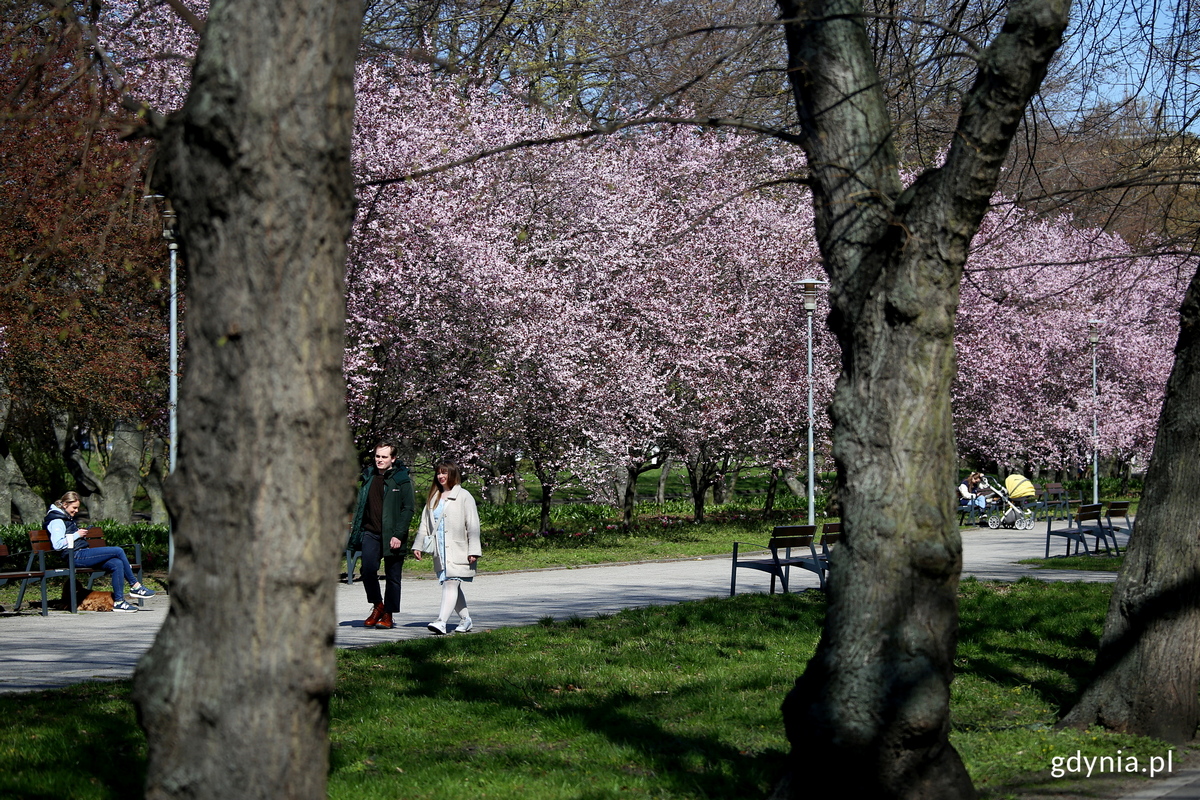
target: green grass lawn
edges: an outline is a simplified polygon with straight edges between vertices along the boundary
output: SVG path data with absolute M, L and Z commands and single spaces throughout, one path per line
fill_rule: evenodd
M 332 703 L 330 798 L 459 798 L 465 795 L 526 800 L 573 798 L 763 798 L 778 778 L 787 747 L 778 705 L 814 651 L 824 614 L 824 597 L 812 592 L 798 595 L 745 595 L 476 634 L 400 642 L 338 653 L 339 682 Z M 1005 796 L 1016 788 L 1046 781 L 1055 755 L 1166 755 L 1164 743 L 1101 732 L 1055 732 L 1051 726 L 1075 698 L 1091 666 L 1111 586 L 1030 581 L 994 585 L 967 579 L 961 593 L 962 627 L 951 702 L 952 740 L 985 796 Z M 146 748 L 130 706 L 128 681 L 25 695 L 0 695 L 0 714 L 9 722 L 0 732 L 0 797 L 120 798 L 139 794 Z
M 1123 564 L 1124 555 L 1117 556 L 1103 555 L 1080 555 L 1076 556 L 1068 556 L 1054 557 L 1047 559 L 1043 558 L 1023 559 L 1017 563 L 1032 565 L 1039 569 L 1069 569 L 1073 570 L 1118 572 Z

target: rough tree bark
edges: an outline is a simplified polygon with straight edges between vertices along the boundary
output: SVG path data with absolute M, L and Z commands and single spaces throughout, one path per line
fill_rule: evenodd
M 962 268 L 1027 102 L 1038 88 L 1067 23 L 1069 0 L 1014 0 L 1002 32 L 979 57 L 979 74 L 967 97 L 943 167 L 926 172 L 907 190 L 901 183 L 892 136 L 859 2 L 852 0 L 779 0 L 787 39 L 789 71 L 812 181 L 817 238 L 830 280 L 831 325 L 841 340 L 843 367 L 832 405 L 834 456 L 837 460 L 846 539 L 835 559 L 825 629 L 818 650 L 785 702 L 784 713 L 797 779 L 781 792 L 795 798 L 826 792 L 876 798 L 962 798 L 975 796 L 970 780 L 948 737 L 948 701 L 957 633 L 957 593 L 962 555 L 952 498 L 956 463 L 949 390 L 955 371 L 953 328 Z
M 782 472 L 781 476 L 787 487 L 794 497 L 807 497 L 807 489 L 806 485 L 796 478 L 793 471 L 785 468 Z
M 146 452 L 146 430 L 135 423 L 119 422 L 114 426 L 110 441 L 96 445 L 106 444 L 104 455 L 105 469 L 100 476 L 86 462 L 74 436 L 66 437 L 64 457 L 77 481 L 90 518 L 94 523 L 107 518 L 124 525 L 133 522 L 133 504 L 137 488 L 141 481 L 141 469 Z
M 7 452 L 5 446 L 0 443 L 0 454 L 3 454 L 3 461 L 0 465 L 0 475 L 5 483 L 4 490 L 7 494 L 10 512 L 15 507 L 23 525 L 41 524 L 50 503 L 38 495 L 30 486 L 11 452 Z
M 362 7 L 351 0 L 214 0 L 209 13 L 186 104 L 161 127 L 156 187 L 173 200 L 189 272 L 188 353 L 179 406 L 180 439 L 176 473 L 166 481 L 167 501 L 175 523 L 176 549 L 169 616 L 135 675 L 135 698 L 149 743 L 147 798 L 324 798 L 328 767 L 328 701 L 335 682 L 334 650 L 336 565 L 353 491 L 354 470 L 342 381 L 345 243 L 354 209 L 350 156 L 354 65 Z
M 156 525 L 165 525 L 169 523 L 169 515 L 166 507 L 163 490 L 163 482 L 168 473 L 169 461 L 169 454 L 167 450 L 167 443 L 159 437 L 154 437 L 150 445 L 149 452 L 150 464 L 142 484 L 146 492 L 150 505 L 150 523 Z
M 1200 512 L 1200 393 L 1200 270 L 1192 280 L 1181 309 L 1181 327 L 1135 529 L 1112 596 L 1099 649 L 1094 680 L 1060 725 L 1084 728 L 1096 722 L 1110 729 L 1181 743 L 1193 739 L 1200 724 L 1200 650 L 1195 643 L 1200 639 L 1200 540 L 1197 535 Z
M 763 513 L 765 518 L 769 518 L 774 509 L 775 500 L 781 471 L 779 468 L 771 468 L 769 475 L 769 482 L 764 501 Z

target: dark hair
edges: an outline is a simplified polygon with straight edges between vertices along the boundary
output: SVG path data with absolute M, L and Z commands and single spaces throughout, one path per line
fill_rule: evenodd
M 437 479 L 438 474 L 444 470 L 448 477 L 447 484 L 448 482 L 447 490 L 451 489 L 456 486 L 461 482 L 461 472 L 459 467 L 456 462 L 449 460 L 444 460 L 437 462 L 434 466 L 434 475 L 427 501 L 427 505 L 432 505 L 435 499 L 439 497 L 441 493 L 441 487 Z
M 391 449 L 389 454 L 392 458 L 398 456 L 399 448 L 395 442 L 391 440 L 380 440 L 372 449 L 372 453 L 374 453 L 378 450 L 386 447 Z

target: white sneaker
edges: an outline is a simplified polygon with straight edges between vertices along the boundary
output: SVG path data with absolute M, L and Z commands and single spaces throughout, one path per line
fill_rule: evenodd
M 469 616 L 464 618 L 461 618 L 454 632 L 456 634 L 468 633 L 472 628 L 472 620 Z
M 428 629 L 435 634 L 444 635 L 447 633 L 446 623 L 439 620 L 435 620 L 427 625 Z

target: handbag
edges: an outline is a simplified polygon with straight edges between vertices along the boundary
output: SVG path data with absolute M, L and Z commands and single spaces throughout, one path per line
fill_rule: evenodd
M 435 549 L 436 539 L 433 534 L 426 534 L 423 539 L 419 548 L 422 553 L 433 553 Z

